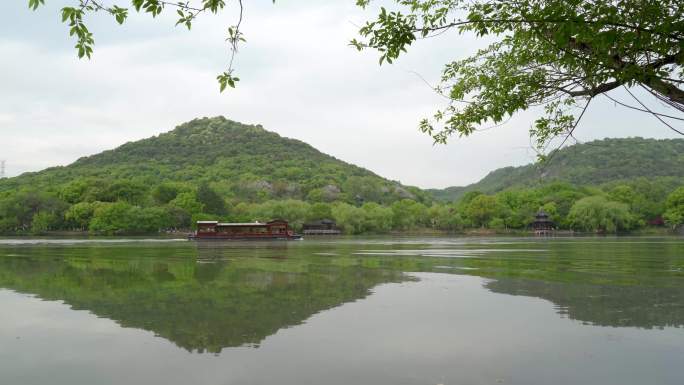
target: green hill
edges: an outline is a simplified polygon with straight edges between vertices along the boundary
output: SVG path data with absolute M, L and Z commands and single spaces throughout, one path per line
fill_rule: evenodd
M 258 125 L 245 125 L 221 117 L 197 119 L 179 126 L 172 131 L 139 141 L 126 143 L 118 148 L 80 159 L 68 166 L 51 168 L 0 181 L 0 192 L 31 186 L 62 193 L 68 200 L 78 201 L 77 197 L 69 197 L 64 188 L 79 187 L 78 195 L 88 194 L 95 195 L 91 200 L 112 201 L 117 197 L 102 196 L 105 191 L 94 190 L 118 189 L 121 183 L 133 184 L 135 188 L 142 186 L 152 188 L 164 182 L 170 182 L 196 186 L 206 182 L 223 197 L 228 200 L 256 202 L 271 199 L 299 199 L 309 201 L 354 201 L 360 199 L 385 203 L 404 198 L 417 198 L 421 191 L 380 177 L 368 170 L 342 161 L 322 153 L 306 143 L 293 139 L 285 138 Z M 89 186 L 70 186 L 75 180 Z
M 436 199 L 443 201 L 453 201 L 469 191 L 479 191 L 485 193 L 493 193 L 512 188 L 527 188 L 555 182 L 566 182 L 575 185 L 595 186 L 641 178 L 682 180 L 684 176 L 684 139 L 667 139 L 661 140 L 637 138 L 622 138 L 620 139 L 604 139 L 566 147 L 553 154 L 548 161 L 517 167 L 504 167 L 491 172 L 481 180 L 468 186 L 428 190 Z
M 139 141 L 127 143 L 115 149 L 79 159 L 72 164 L 0 180 L 0 233 L 43 233 L 49 231 L 89 231 L 108 234 L 131 233 L 151 233 L 163 230 L 187 229 L 198 219 L 219 219 L 238 222 L 286 218 L 298 229 L 307 220 L 335 217 L 347 231 L 362 232 L 357 206 L 364 205 L 375 220 L 363 229 L 387 229 L 392 214 L 385 206 L 405 201 L 404 206 L 432 200 L 431 196 L 420 189 L 382 178 L 368 170 L 342 161 L 321 152 L 301 141 L 282 137 L 257 125 L 246 125 L 221 117 L 197 119 L 181 125 L 167 133 Z
M 54 231 L 87 231 L 100 234 L 133 234 L 188 230 L 196 220 L 207 219 L 241 222 L 284 218 L 297 230 L 307 221 L 332 217 L 344 232 L 352 234 L 423 230 L 458 231 L 470 228 L 525 229 L 542 205 L 562 228 L 590 231 L 628 230 L 666 222 L 672 229 L 684 221 L 676 188 L 684 184 L 684 140 L 608 139 L 570 147 L 559 151 L 545 163 L 496 170 L 476 184 L 428 192 L 385 179 L 363 168 L 352 165 L 325 154 L 298 140 L 284 138 L 257 125 L 246 125 L 218 117 L 197 119 L 158 136 L 125 144 L 115 149 L 79 159 L 72 164 L 0 180 L 0 234 L 44 233 Z M 614 217 L 614 226 L 598 228 L 579 219 L 596 219 L 598 213 L 580 214 L 601 209 Z M 451 203 L 467 192 L 474 192 L 456 203 Z M 448 203 L 435 204 L 438 198 Z

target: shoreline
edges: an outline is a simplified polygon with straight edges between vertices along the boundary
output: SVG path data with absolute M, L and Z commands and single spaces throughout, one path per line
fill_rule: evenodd
M 428 229 L 421 229 L 401 231 L 393 231 L 385 233 L 372 233 L 329 235 L 307 235 L 308 239 L 329 239 L 339 237 L 395 236 L 419 236 L 446 237 L 450 236 L 465 237 L 510 236 L 524 238 L 532 237 L 537 238 L 603 236 L 684 236 L 684 229 L 674 230 L 667 228 L 646 228 L 628 232 L 609 233 L 581 232 L 570 230 L 557 230 L 547 235 L 536 235 L 532 230 L 518 230 L 514 229 L 502 230 L 480 228 L 478 229 L 466 229 L 454 232 Z M 51 231 L 40 233 L 0 233 L 0 238 L 7 237 L 25 238 L 30 237 L 63 237 L 86 238 L 105 238 L 132 237 L 136 238 L 149 237 L 175 239 L 180 238 L 187 238 L 193 230 L 186 231 L 106 234 L 83 231 Z

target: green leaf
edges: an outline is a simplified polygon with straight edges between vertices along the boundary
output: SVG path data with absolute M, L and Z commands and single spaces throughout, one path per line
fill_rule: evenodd
M 44 5 L 44 0 L 29 0 L 29 5 L 28 3 L 29 8 L 35 11 L 40 5 Z
M 237 81 L 241 80 L 237 77 L 232 76 L 232 72 L 225 72 L 217 76 L 217 79 L 219 83 L 220 88 L 220 92 L 222 92 L 229 86 L 234 89 Z

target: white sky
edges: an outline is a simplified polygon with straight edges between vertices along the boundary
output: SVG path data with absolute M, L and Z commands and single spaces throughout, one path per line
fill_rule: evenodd
M 521 114 L 503 126 L 465 138 L 454 137 L 448 145 L 433 146 L 431 139 L 417 130 L 419 119 L 431 115 L 443 102 L 414 72 L 435 83 L 445 62 L 467 56 L 483 44 L 475 39 L 452 34 L 417 42 L 407 55 L 393 65 L 377 66 L 377 52 L 358 52 L 347 44 L 356 34 L 357 26 L 376 15 L 374 11 L 356 8 L 354 0 L 300 1 L 296 2 L 261 0 L 246 1 L 244 29 L 247 40 L 236 59 L 237 74 L 242 80 L 236 89 L 219 94 L 215 76 L 223 70 L 229 54 L 223 39 L 226 27 L 235 23 L 232 12 L 197 20 L 191 32 L 174 25 L 172 15 L 153 22 L 148 15 L 133 15 L 123 27 L 104 15 L 89 18 L 86 22 L 95 35 L 96 44 L 93 60 L 78 60 L 66 26 L 61 23 L 59 8 L 75 1 L 51 0 L 36 12 L 28 11 L 27 0 L 16 0 L 3 5 L 6 17 L 0 27 L 0 159 L 7 159 L 7 176 L 69 163 L 84 156 L 173 129 L 177 125 L 197 117 L 222 115 L 244 123 L 257 123 L 284 136 L 299 139 L 335 157 L 367 168 L 382 176 L 426 188 L 468 184 L 476 181 L 497 167 L 526 164 L 534 160 L 527 133 L 535 112 Z M 650 116 L 616 106 L 602 99 L 595 101 L 576 132 L 578 139 L 635 136 L 664 138 L 677 136 Z M 627 102 L 628 96 L 617 91 L 615 96 Z

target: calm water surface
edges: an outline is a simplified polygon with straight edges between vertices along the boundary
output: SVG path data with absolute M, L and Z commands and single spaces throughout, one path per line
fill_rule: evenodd
M 0 239 L 0 385 L 198 384 L 380 384 L 541 384 L 684 384 L 684 238 L 558 238 L 554 239 L 460 238 L 338 238 L 287 242 L 233 243 L 144 240 L 92 240 Z

